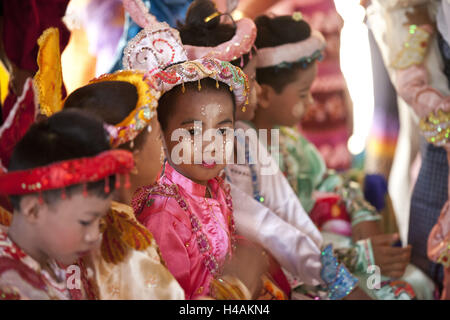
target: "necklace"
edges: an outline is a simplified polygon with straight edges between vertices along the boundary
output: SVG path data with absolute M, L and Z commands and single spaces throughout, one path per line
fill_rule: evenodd
M 259 189 L 258 178 L 255 167 L 255 165 L 251 163 L 250 158 L 249 151 L 249 147 L 247 143 L 246 142 L 245 149 L 245 156 L 250 170 L 252 183 L 253 198 L 259 202 L 264 202 L 264 197 L 260 195 Z

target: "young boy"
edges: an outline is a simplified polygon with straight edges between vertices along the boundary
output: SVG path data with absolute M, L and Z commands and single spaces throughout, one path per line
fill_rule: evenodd
M 100 220 L 107 213 L 110 206 L 116 175 L 128 173 L 134 165 L 131 153 L 123 150 L 110 150 L 109 144 L 103 123 L 76 111 L 63 111 L 41 122 L 34 124 L 15 148 L 6 174 L 0 175 L 0 193 L 9 195 L 14 208 L 13 218 L 9 227 L 0 227 L 0 299 L 72 299 L 71 289 L 80 289 L 80 279 L 66 280 L 66 268 L 88 252 L 97 245 L 100 238 Z M 67 268 L 71 273 L 75 276 L 79 275 L 74 268 Z

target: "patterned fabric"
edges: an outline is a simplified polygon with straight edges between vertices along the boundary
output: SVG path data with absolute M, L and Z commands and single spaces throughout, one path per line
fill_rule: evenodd
M 321 274 L 322 278 L 325 282 L 328 288 L 329 293 L 328 296 L 331 300 L 336 300 L 341 299 L 348 295 L 355 287 L 358 282 L 358 279 L 352 275 L 344 265 L 339 263 L 333 253 L 332 245 L 327 245 L 323 250 L 321 254 L 321 259 L 323 267 Z
M 437 148 L 430 144 L 425 144 L 422 152 L 423 156 L 422 164 L 412 196 L 409 227 L 408 243 L 412 245 L 411 263 L 416 265 L 438 284 L 441 284 L 443 275 L 441 266 L 428 260 L 427 255 L 427 242 L 430 231 L 437 221 L 443 206 L 447 200 L 448 196 L 448 168 L 446 152 L 443 148 Z
M 43 270 L 38 262 L 21 250 L 7 235 L 7 228 L 0 226 L 0 300 L 6 299 L 23 300 L 33 299 L 34 300 L 65 300 L 72 299 L 66 285 L 66 275 L 65 270 L 58 267 L 55 261 L 49 263 L 49 266 L 57 277 L 55 280 L 47 271 Z
M 324 58 L 318 65 L 318 74 L 311 88 L 314 104 L 308 107 L 299 126 L 306 138 L 314 144 L 322 155 L 329 168 L 340 170 L 348 169 L 352 163 L 352 158 L 347 146 L 347 142 L 350 135 L 348 124 L 350 115 L 351 103 L 347 96 L 347 86 L 340 67 L 340 35 L 343 24 L 343 20 L 339 15 L 332 0 L 322 0 L 309 3 L 303 1 L 298 1 L 294 9 L 301 11 L 304 18 L 313 28 L 321 31 L 327 42 Z
M 188 7 L 193 0 L 170 0 L 152 1 L 150 7 L 150 0 L 144 0 L 144 2 L 150 9 L 150 13 L 154 15 L 159 21 L 167 22 L 171 27 L 175 28 L 178 21 L 183 21 Z M 138 34 L 141 29 L 131 18 L 128 14 L 127 16 L 122 36 L 117 49 L 117 57 L 114 66 L 110 71 L 111 72 L 123 69 L 122 61 L 123 57 L 123 51 L 127 43 Z
M 219 274 L 226 260 L 230 255 L 233 247 L 234 223 L 232 213 L 232 205 L 229 190 L 220 179 L 211 179 L 208 183 L 212 192 L 212 198 L 205 198 L 206 186 L 200 185 L 183 176 L 166 162 L 164 175 L 159 178 L 157 183 L 151 186 L 141 188 L 136 191 L 132 204 L 135 213 L 142 224 L 147 227 L 154 237 L 161 251 L 162 256 L 169 270 L 181 285 L 185 292 L 186 299 L 193 299 L 200 296 L 208 295 L 211 280 Z
M 286 176 L 289 182 L 299 198 L 303 206 L 307 212 L 311 212 L 316 202 L 316 197 L 312 194 L 316 191 L 338 194 L 344 203 L 347 211 L 351 218 L 352 225 L 356 225 L 358 222 L 380 220 L 380 217 L 374 208 L 364 200 L 364 196 L 359 185 L 355 182 L 343 176 L 330 171 L 327 172 L 325 164 L 317 149 L 300 134 L 298 130 L 284 127 L 280 127 L 280 153 L 278 161 L 281 170 Z
M 173 300 L 184 299 L 184 291 L 166 267 L 160 255 L 159 249 L 153 237 L 147 229 L 137 221 L 130 206 L 116 202 L 112 202 L 111 209 L 104 221 L 104 229 L 101 247 L 92 251 L 83 261 L 87 267 L 93 270 L 93 277 L 89 279 L 97 291 L 96 299 L 104 300 Z

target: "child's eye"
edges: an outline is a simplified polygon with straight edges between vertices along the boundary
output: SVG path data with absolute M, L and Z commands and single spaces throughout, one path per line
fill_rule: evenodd
M 229 128 L 220 128 L 219 130 L 218 128 L 218 133 L 221 135 L 225 135 L 227 133 L 228 129 Z
M 197 135 L 201 134 L 201 130 L 197 128 L 192 128 L 188 129 L 189 134 L 192 135 Z
M 88 226 L 93 222 L 91 221 L 85 221 L 79 220 L 79 223 L 83 226 Z

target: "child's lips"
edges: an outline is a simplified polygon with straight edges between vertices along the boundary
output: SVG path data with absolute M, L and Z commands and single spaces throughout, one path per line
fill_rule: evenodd
M 91 250 L 85 250 L 87 251 L 82 251 L 75 253 L 80 257 L 82 257 L 87 255 L 90 251 Z
M 205 168 L 210 169 L 214 168 L 216 166 L 216 162 L 214 161 L 203 161 L 201 165 L 201 166 Z

